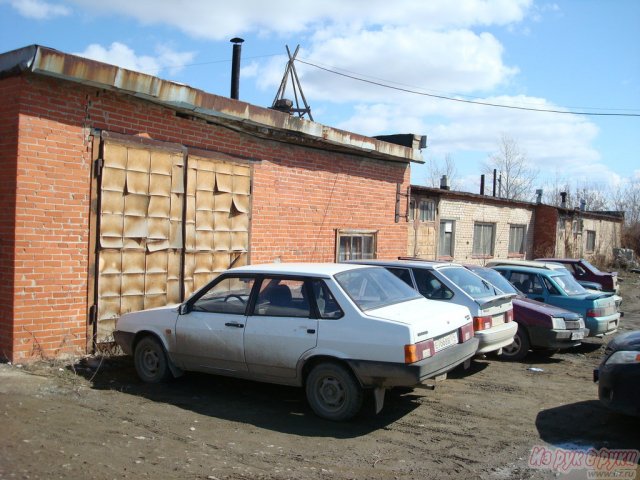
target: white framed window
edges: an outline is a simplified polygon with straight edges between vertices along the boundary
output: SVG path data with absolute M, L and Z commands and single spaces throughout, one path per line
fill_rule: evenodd
M 409 202 L 409 206 L 408 219 L 409 222 L 413 222 L 415 220 L 416 212 L 416 200 L 412 197 Z
M 473 248 L 472 255 L 485 256 L 493 256 L 495 239 L 495 223 L 482 223 L 478 222 L 474 224 Z
M 452 220 L 441 220 L 440 223 L 439 235 L 438 252 L 438 257 L 449 257 L 453 258 L 454 254 L 455 232 L 455 222 Z
M 435 201 L 428 199 L 422 199 L 419 203 L 419 220 L 422 222 L 428 222 L 435 221 Z
M 592 230 L 587 230 L 586 241 L 586 250 L 589 252 L 593 252 L 595 251 L 596 239 L 596 232 Z
M 349 260 L 372 259 L 376 259 L 377 237 L 377 231 L 351 230 L 338 230 L 336 236 L 336 261 L 339 262 Z
M 509 239 L 508 254 L 524 254 L 525 225 L 510 225 L 509 232 Z

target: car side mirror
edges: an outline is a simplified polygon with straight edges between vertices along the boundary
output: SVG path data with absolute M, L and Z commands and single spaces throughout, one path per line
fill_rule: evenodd
M 179 306 L 179 310 L 178 310 L 180 315 L 184 315 L 188 314 L 191 310 L 191 308 L 189 304 L 188 303 L 184 303 Z

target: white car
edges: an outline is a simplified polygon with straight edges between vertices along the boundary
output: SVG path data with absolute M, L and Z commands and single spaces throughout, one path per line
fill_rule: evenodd
M 133 355 L 136 371 L 144 382 L 159 382 L 187 371 L 200 371 L 273 383 L 304 387 L 309 404 L 318 416 L 333 420 L 345 420 L 355 415 L 360 409 L 365 389 L 373 389 L 377 413 L 382 407 L 386 387 L 413 386 L 443 374 L 471 358 L 479 346 L 467 308 L 427 300 L 383 268 L 342 264 L 276 264 L 243 266 L 226 271 L 182 304 L 125 314 L 117 322 L 114 337 L 125 353 Z

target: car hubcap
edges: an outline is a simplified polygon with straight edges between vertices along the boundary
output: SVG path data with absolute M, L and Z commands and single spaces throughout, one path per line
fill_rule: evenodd
M 153 350 L 147 349 L 149 350 L 145 350 L 142 358 L 142 362 L 144 367 L 146 371 L 152 374 L 156 372 L 158 368 L 159 360 L 158 354 Z
M 321 380 L 319 391 L 319 394 L 326 407 L 333 408 L 339 408 L 344 401 L 345 393 L 341 383 L 336 379 L 332 377 L 326 377 Z

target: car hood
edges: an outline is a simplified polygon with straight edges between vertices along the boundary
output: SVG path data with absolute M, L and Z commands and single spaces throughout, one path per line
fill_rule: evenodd
M 467 307 L 440 301 L 429 300 L 423 297 L 412 300 L 366 311 L 367 315 L 381 319 L 415 326 L 414 333 L 428 331 L 429 338 L 450 332 L 471 321 L 471 316 Z
M 612 339 L 607 346 L 606 351 L 611 352 L 622 350 L 640 350 L 640 329 L 635 331 L 627 332 L 619 335 Z
M 521 296 L 513 299 L 514 307 L 518 307 L 531 309 L 543 314 L 553 317 L 570 318 L 578 318 L 581 316 L 574 312 L 569 311 L 565 309 L 541 302 Z
M 156 327 L 158 328 L 173 327 L 177 318 L 179 305 L 176 304 L 123 314 L 117 321 L 116 330 L 135 332 L 140 329 Z

